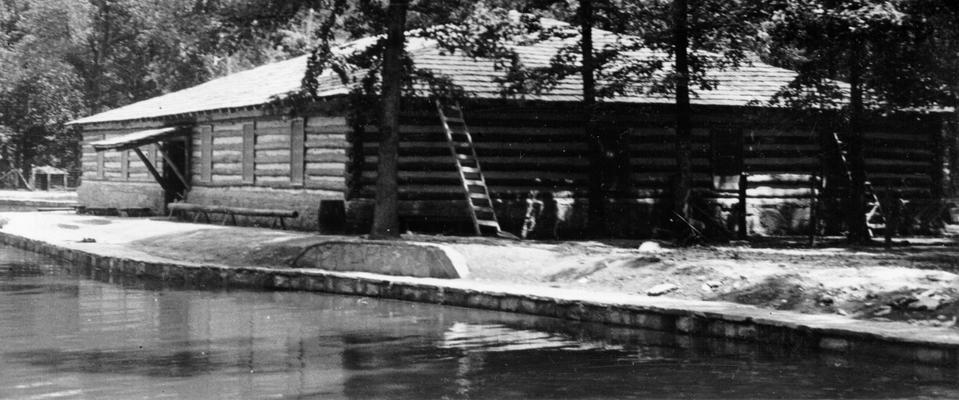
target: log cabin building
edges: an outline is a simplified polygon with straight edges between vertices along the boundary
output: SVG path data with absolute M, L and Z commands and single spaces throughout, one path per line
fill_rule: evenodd
M 299 215 L 287 223 L 300 229 L 365 231 L 370 224 L 377 157 L 376 127 L 362 123 L 348 100 L 349 89 L 331 74 L 321 76 L 321 89 L 316 98 L 305 100 L 299 95 L 308 60 L 303 56 L 238 73 L 71 122 L 83 132 L 83 172 L 79 201 L 90 209 L 143 209 L 164 214 L 169 202 L 182 201 L 198 205 L 295 210 Z M 798 233 L 808 229 L 812 209 L 825 221 L 836 221 L 843 208 L 838 200 L 845 180 L 829 109 L 806 114 L 766 105 L 796 74 L 758 62 L 731 70 L 709 72 L 717 84 L 715 90 L 700 90 L 693 97 L 693 152 L 694 192 L 700 217 L 732 230 L 738 205 L 745 199 L 749 232 L 765 234 Z M 495 78 L 501 74 L 491 62 L 443 52 L 423 40 L 407 49 L 418 65 L 448 76 L 467 92 L 463 112 L 502 229 L 518 234 L 527 218 L 531 197 L 542 201 L 543 212 L 531 237 L 576 237 L 586 225 L 591 143 L 584 131 L 579 78 L 569 78 L 545 93 L 505 99 Z M 622 237 L 650 237 L 666 222 L 675 167 L 672 98 L 639 92 L 602 100 L 593 127 L 609 138 L 607 212 L 611 234 Z M 449 231 L 469 220 L 463 185 L 434 105 L 425 95 L 404 97 L 400 154 L 401 218 L 412 230 Z M 943 168 L 939 151 L 945 133 L 942 114 L 906 113 L 870 118 L 865 135 L 866 173 L 877 196 L 894 191 L 917 206 L 942 196 Z M 556 47 L 538 45 L 517 48 L 527 64 L 546 64 Z M 610 37 L 598 30 L 597 40 Z M 251 216 L 240 223 L 257 223 Z M 827 223 L 825 229 L 842 229 Z

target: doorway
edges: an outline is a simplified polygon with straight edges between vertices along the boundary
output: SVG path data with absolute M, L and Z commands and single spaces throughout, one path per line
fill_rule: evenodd
M 189 178 L 188 174 L 189 169 L 187 163 L 189 156 L 187 144 L 186 140 L 182 138 L 178 138 L 164 141 L 160 147 L 164 160 L 162 174 L 165 190 L 164 204 L 185 200 L 188 189 Z

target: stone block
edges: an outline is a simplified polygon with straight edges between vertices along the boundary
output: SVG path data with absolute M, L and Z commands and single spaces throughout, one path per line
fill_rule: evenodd
M 441 245 L 386 241 L 340 240 L 330 240 L 313 246 L 304 251 L 294 267 L 303 268 L 314 268 L 332 271 L 351 272 L 367 272 L 390 275 L 451 279 L 464 278 L 469 274 L 465 257 L 451 248 Z
M 164 196 L 163 190 L 158 184 L 151 182 L 117 182 L 85 180 L 77 190 L 78 202 L 83 206 L 93 208 L 115 208 L 119 209 L 130 208 L 148 208 L 156 212 L 161 212 L 164 208 L 163 200 Z
M 681 316 L 676 319 L 675 328 L 678 332 L 690 334 L 701 334 L 705 331 L 706 321 L 695 316 Z

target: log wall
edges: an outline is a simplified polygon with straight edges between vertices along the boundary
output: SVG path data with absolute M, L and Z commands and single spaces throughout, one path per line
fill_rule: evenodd
M 377 159 L 377 129 L 370 126 L 353 133 L 343 110 L 297 113 L 285 112 L 225 113 L 197 117 L 190 142 L 189 177 L 192 188 L 187 200 L 198 204 L 295 208 L 303 217 L 292 225 L 313 229 L 317 223 L 320 200 L 348 200 L 346 207 L 361 231 L 369 221 Z M 466 107 L 466 118 L 503 227 L 516 231 L 522 221 L 531 190 L 552 202 L 557 220 L 543 228 L 571 237 L 585 224 L 587 190 L 590 177 L 589 144 L 578 112 L 562 105 L 518 107 L 484 104 Z M 696 197 L 729 210 L 737 201 L 736 185 L 717 187 L 717 156 L 713 142 L 736 139 L 742 141 L 742 170 L 750 175 L 747 191 L 753 228 L 762 234 L 770 208 L 792 228 L 801 229 L 809 208 L 811 176 L 825 175 L 836 195 L 842 184 L 838 154 L 820 125 L 804 125 L 748 115 L 741 109 L 696 110 L 693 135 L 693 175 Z M 614 234 L 622 236 L 649 236 L 660 224 L 669 200 L 675 168 L 673 118 L 668 107 L 618 106 L 602 111 L 596 124 L 604 135 L 616 138 L 609 147 L 610 161 L 621 166 L 615 173 L 609 207 Z M 406 217 L 425 219 L 427 223 L 466 218 L 460 185 L 437 115 L 428 107 L 418 107 L 421 111 L 404 114 L 400 152 L 401 212 Z M 868 175 L 877 191 L 895 189 L 908 198 L 930 197 L 936 180 L 935 149 L 939 127 L 934 118 L 878 121 L 867 129 L 865 151 Z M 157 122 L 103 124 L 84 127 L 83 179 L 86 185 L 130 183 L 139 188 L 157 186 L 135 154 L 116 152 L 95 153 L 89 142 L 163 125 Z M 162 169 L 162 159 L 153 145 L 143 149 Z M 86 190 L 101 196 L 108 190 Z
M 195 127 L 191 141 L 191 171 L 194 186 L 211 187 L 240 187 L 290 189 L 299 188 L 335 192 L 341 197 L 346 188 L 345 166 L 349 144 L 346 139 L 348 128 L 344 117 L 312 116 L 304 118 L 266 118 L 222 121 L 200 124 Z
M 143 183 L 156 182 L 148 170 L 133 150 L 121 152 L 117 151 L 96 152 L 89 143 L 104 139 L 111 138 L 149 128 L 136 127 L 126 128 L 103 128 L 95 127 L 84 127 L 82 147 L 82 181 L 136 182 Z M 145 145 L 140 148 L 147 157 L 154 162 L 155 166 L 162 170 L 163 160 L 159 154 L 157 145 Z
M 803 126 L 774 119 L 745 118 L 742 109 L 699 111 L 693 125 L 693 169 L 694 191 L 701 200 L 724 207 L 726 214 L 738 200 L 738 181 L 731 190 L 717 186 L 716 159 L 711 144 L 717 140 L 735 140 L 729 135 L 742 135 L 742 171 L 749 174 L 747 197 L 755 233 L 778 233 L 784 223 L 791 230 L 803 230 L 808 220 L 812 177 L 826 175 L 830 185 L 843 186 L 838 153 L 828 134 L 811 124 Z M 589 146 L 579 114 L 560 108 L 523 109 L 467 107 L 465 116 L 492 196 L 498 200 L 497 209 L 503 227 L 516 230 L 525 214 L 525 199 L 532 190 L 548 194 L 559 204 L 561 224 L 571 233 L 585 225 L 585 202 L 590 175 Z M 675 168 L 673 117 L 666 108 L 635 110 L 623 109 L 603 113 L 598 123 L 604 134 L 620 138 L 611 158 L 620 160 L 619 179 L 613 185 L 612 214 L 632 218 L 613 231 L 627 236 L 651 234 L 660 220 L 664 206 L 669 200 Z M 434 222 L 466 217 L 462 191 L 438 116 L 431 112 L 407 113 L 402 120 L 400 154 L 401 214 Z M 867 173 L 877 192 L 893 188 L 908 198 L 929 197 L 934 169 L 931 142 L 939 128 L 928 121 L 901 123 L 879 121 L 867 131 L 865 150 Z M 369 125 L 359 137 L 362 150 L 361 176 L 354 201 L 372 202 L 377 160 L 377 128 Z M 777 208 L 778 227 L 770 227 L 768 208 Z
M 305 117 L 287 117 L 289 110 L 282 112 L 247 115 L 243 113 L 222 113 L 205 116 L 191 122 L 194 128 L 188 142 L 189 153 L 187 173 L 191 188 L 186 200 L 198 204 L 287 209 L 298 211 L 301 217 L 287 224 L 304 229 L 317 229 L 321 202 L 327 200 L 343 202 L 346 188 L 346 165 L 350 146 L 346 139 L 349 130 L 345 118 L 317 111 Z M 83 175 L 86 197 L 81 196 L 81 203 L 89 207 L 134 208 L 131 201 L 111 199 L 109 193 L 119 187 L 149 192 L 149 207 L 162 212 L 163 191 L 134 152 L 109 151 L 98 153 L 90 146 L 92 142 L 141 130 L 164 126 L 160 123 L 135 122 L 99 124 L 84 127 L 83 158 Z M 141 147 L 161 172 L 163 160 L 155 145 Z M 250 223 L 270 222 L 251 219 Z M 136 208 L 145 203 L 138 200 Z

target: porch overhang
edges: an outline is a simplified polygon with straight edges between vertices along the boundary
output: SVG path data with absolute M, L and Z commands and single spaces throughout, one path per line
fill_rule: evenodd
M 122 151 L 133 150 L 157 182 L 167 192 L 174 192 L 170 186 L 148 157 L 143 153 L 140 147 L 145 145 L 154 144 L 174 137 L 187 136 L 190 130 L 174 126 L 133 132 L 128 134 L 91 143 L 92 147 L 98 152 L 111 150 Z M 180 182 L 185 190 L 189 190 L 189 183 L 184 174 L 180 171 L 161 146 L 159 152 L 175 176 Z M 184 193 L 177 193 L 178 197 L 183 198 Z
M 90 143 L 96 152 L 104 151 L 111 150 L 123 151 L 138 148 L 142 146 L 159 142 L 172 137 L 183 136 L 188 132 L 180 127 L 166 127 L 162 128 L 138 131 L 115 137 Z

